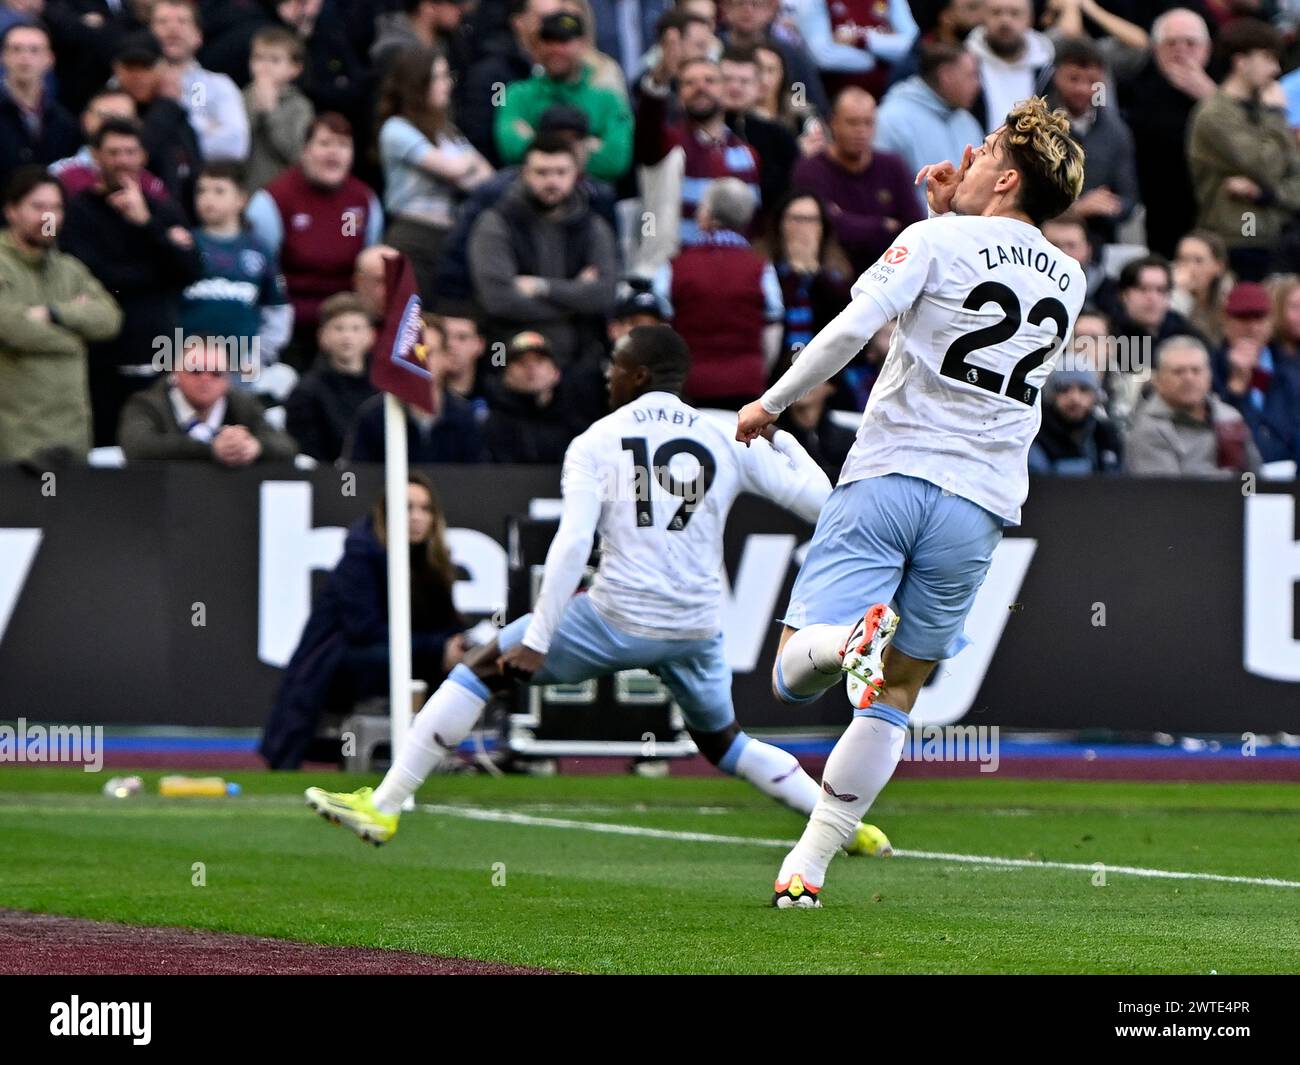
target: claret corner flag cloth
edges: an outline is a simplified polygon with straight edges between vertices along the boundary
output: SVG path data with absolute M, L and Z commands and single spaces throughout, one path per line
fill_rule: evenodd
M 371 382 L 375 388 L 392 394 L 404 402 L 432 413 L 432 375 L 428 366 L 423 334 L 422 308 L 411 263 L 405 255 L 399 254 L 385 258 L 385 314 L 373 352 L 371 367 Z

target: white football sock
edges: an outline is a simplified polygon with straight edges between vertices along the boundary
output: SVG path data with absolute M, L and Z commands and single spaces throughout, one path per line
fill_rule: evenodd
M 777 689 L 786 701 L 794 702 L 809 701 L 837 682 L 842 675 L 840 650 L 853 627 L 816 624 L 804 627 L 793 634 L 786 643 L 774 667 L 774 677 Z
M 906 717 L 894 708 L 879 705 L 863 713 L 872 714 L 884 711 L 890 715 L 889 720 L 876 716 L 856 716 L 834 747 L 826 763 L 821 791 L 803 834 L 793 850 L 786 856 L 777 879 L 784 883 L 793 873 L 799 873 L 813 886 L 822 886 L 828 864 L 839 849 L 850 840 L 858 824 L 892 775 L 901 755 L 907 732 L 898 721 Z
M 384 813 L 400 813 L 405 800 L 416 792 L 434 767 L 450 751 L 454 751 L 470 732 L 481 714 L 490 694 L 488 689 L 467 666 L 459 663 L 429 699 L 411 724 L 398 757 L 373 795 L 374 806 Z
M 720 767 L 749 782 L 766 794 L 807 816 L 813 810 L 820 794 L 819 786 L 802 768 L 796 758 L 790 753 L 741 733 L 737 741 L 743 741 L 738 757 L 734 758 L 734 769 L 728 766 L 729 757 L 724 757 Z

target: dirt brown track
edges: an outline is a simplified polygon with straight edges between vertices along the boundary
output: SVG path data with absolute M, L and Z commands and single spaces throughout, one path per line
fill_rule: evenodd
M 391 950 L 319 945 L 244 935 L 160 927 L 137 926 L 26 912 L 0 908 L 0 975 L 547 975 L 547 970 Z

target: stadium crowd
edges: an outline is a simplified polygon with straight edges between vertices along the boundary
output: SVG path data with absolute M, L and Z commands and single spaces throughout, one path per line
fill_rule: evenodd
M 320 463 L 381 461 L 384 417 L 366 370 L 384 308 L 384 261 L 394 248 L 410 258 L 426 310 L 423 353 L 432 372 L 431 411 L 407 409 L 411 462 L 559 463 L 570 440 L 604 412 L 603 370 L 613 341 L 638 324 L 671 321 L 693 352 L 688 401 L 728 411 L 752 399 L 847 302 L 854 278 L 926 211 L 915 171 L 978 144 L 1016 101 L 1038 92 L 1063 109 L 1087 154 L 1085 192 L 1069 213 L 1044 227 L 1052 244 L 1084 265 L 1090 294 L 1067 359 L 1042 390 L 1043 425 L 1030 459 L 1036 473 L 1228 476 L 1257 469 L 1294 477 L 1300 434 L 1300 1 L 1260 0 L 542 0 L 0 0 L 0 174 L 6 229 L 0 233 L 0 461 L 80 461 L 117 446 L 126 460 L 187 459 L 237 466 L 304 455 Z M 890 343 L 886 328 L 836 378 L 787 410 L 782 423 L 829 469 L 841 464 Z

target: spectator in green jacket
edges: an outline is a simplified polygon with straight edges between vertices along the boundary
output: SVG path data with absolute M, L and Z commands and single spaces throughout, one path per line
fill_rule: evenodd
M 1278 267 L 1278 247 L 1284 225 L 1300 207 L 1300 154 L 1286 116 L 1286 94 L 1276 81 L 1283 39 L 1275 28 L 1257 19 L 1241 18 L 1230 24 L 1220 35 L 1219 47 L 1228 72 L 1215 93 L 1198 103 L 1191 116 L 1187 146 L 1191 177 L 1199 208 L 1198 227 L 1219 234 L 1228 245 L 1230 266 L 1239 279 L 1257 281 Z
M 503 161 L 510 164 L 521 162 L 526 147 L 535 138 L 540 117 L 555 103 L 577 108 L 587 116 L 589 125 L 587 172 L 598 179 L 615 183 L 628 169 L 631 162 L 633 119 L 627 101 L 614 92 L 591 84 L 591 72 L 583 60 L 585 46 L 583 21 L 573 13 L 561 12 L 543 18 L 539 32 L 538 59 L 543 71 L 525 80 L 511 83 L 507 88 L 503 105 L 497 109 L 494 131 L 498 151 Z
M 2 198 L 7 228 L 0 236 L 0 461 L 24 460 L 50 448 L 67 449 L 82 460 L 91 446 L 91 421 L 87 379 L 87 342 L 109 340 L 120 330 L 123 312 L 81 261 L 56 249 L 55 241 L 63 220 L 63 195 L 58 181 L 37 165 L 16 170 Z

